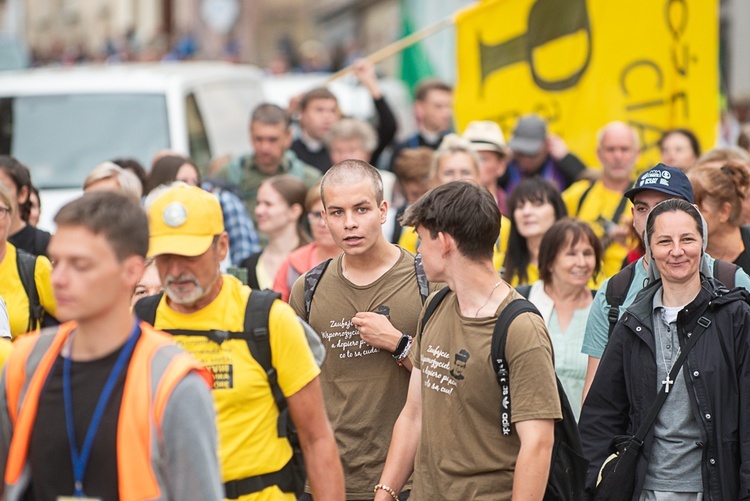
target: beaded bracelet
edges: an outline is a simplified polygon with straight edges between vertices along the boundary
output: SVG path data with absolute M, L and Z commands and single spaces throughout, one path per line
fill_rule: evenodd
M 398 496 L 394 490 L 388 486 L 384 484 L 377 484 L 374 488 L 373 492 L 375 493 L 379 490 L 383 490 L 387 492 L 395 501 L 398 501 Z

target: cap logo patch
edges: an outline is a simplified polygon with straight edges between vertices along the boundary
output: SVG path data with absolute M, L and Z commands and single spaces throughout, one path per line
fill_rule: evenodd
M 640 179 L 638 185 L 640 187 L 649 185 L 658 184 L 669 186 L 669 181 L 671 178 L 671 173 L 665 170 L 653 170 L 643 174 Z
M 165 224 L 170 227 L 175 228 L 182 226 L 187 221 L 187 209 L 181 202 L 173 202 L 166 206 L 162 213 L 162 218 Z

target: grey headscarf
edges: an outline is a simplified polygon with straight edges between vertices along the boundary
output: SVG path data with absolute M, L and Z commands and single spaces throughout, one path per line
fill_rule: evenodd
M 646 229 L 651 224 L 651 220 L 658 207 L 666 205 L 670 208 L 665 212 L 682 211 L 689 214 L 692 210 L 700 216 L 702 232 L 702 243 L 701 262 L 699 270 L 705 277 L 713 277 L 713 273 L 706 254 L 706 248 L 708 239 L 707 226 L 706 222 L 699 210 L 695 205 L 681 199 L 669 199 L 656 204 L 648 215 L 646 221 Z M 647 269 L 647 281 L 650 283 L 661 278 L 660 273 L 653 259 L 650 247 L 648 232 L 644 230 L 643 240 L 646 252 L 648 256 L 649 262 Z

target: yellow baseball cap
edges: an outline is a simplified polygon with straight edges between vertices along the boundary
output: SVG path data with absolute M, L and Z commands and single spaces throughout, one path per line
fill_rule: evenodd
M 224 222 L 220 203 L 214 195 L 200 188 L 186 185 L 179 185 L 170 188 L 155 199 L 148 210 L 148 214 L 150 234 L 149 257 L 165 254 L 172 254 L 184 256 L 197 256 L 206 252 L 210 246 L 214 237 L 224 232 Z

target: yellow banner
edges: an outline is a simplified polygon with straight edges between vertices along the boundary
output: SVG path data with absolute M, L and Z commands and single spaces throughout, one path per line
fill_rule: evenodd
M 572 151 L 591 167 L 600 166 L 596 156 L 596 134 L 599 128 L 613 120 L 623 120 L 637 129 L 641 139 L 642 153 L 639 168 L 652 167 L 660 158 L 657 142 L 664 130 L 684 126 L 696 132 L 704 151 L 714 146 L 719 122 L 718 43 L 718 0 L 486 0 L 456 16 L 458 68 L 455 114 L 460 130 L 471 120 L 493 120 L 499 123 L 506 135 L 510 136 L 518 116 L 534 112 L 548 119 L 550 130 L 564 138 Z

